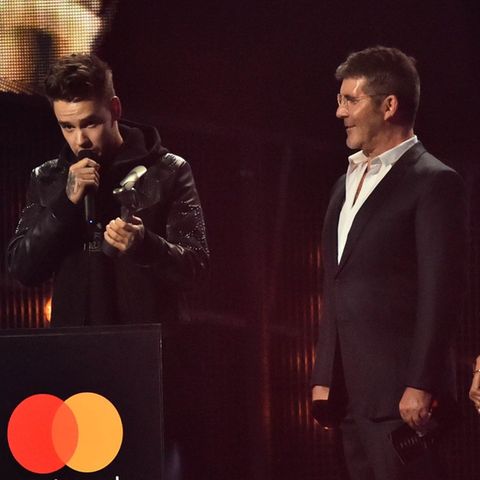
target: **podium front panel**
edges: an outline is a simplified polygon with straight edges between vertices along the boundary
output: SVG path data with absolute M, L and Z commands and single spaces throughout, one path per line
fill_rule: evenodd
M 162 339 L 160 324 L 131 326 L 67 328 L 6 331 L 0 334 L 0 436 L 0 478 L 11 480 L 74 480 L 78 479 L 107 480 L 158 480 L 162 479 L 163 447 Z

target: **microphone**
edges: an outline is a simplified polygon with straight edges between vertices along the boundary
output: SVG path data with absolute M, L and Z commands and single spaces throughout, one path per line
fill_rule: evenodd
M 91 226 L 95 224 L 95 190 L 91 187 L 87 187 L 85 192 L 84 199 L 84 208 L 85 220 L 87 225 Z M 79 152 L 77 159 L 79 161 L 85 158 L 89 158 L 94 161 L 98 163 L 99 158 L 97 153 L 92 150 L 84 149 Z

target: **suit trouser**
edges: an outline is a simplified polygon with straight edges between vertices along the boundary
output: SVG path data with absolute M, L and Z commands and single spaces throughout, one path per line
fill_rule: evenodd
M 442 480 L 442 476 L 437 453 L 433 448 L 428 450 L 417 459 L 407 465 L 403 465 L 388 438 L 388 434 L 403 424 L 401 419 L 386 420 L 377 422 L 361 417 L 348 415 L 341 423 L 342 437 L 345 461 L 351 480 Z

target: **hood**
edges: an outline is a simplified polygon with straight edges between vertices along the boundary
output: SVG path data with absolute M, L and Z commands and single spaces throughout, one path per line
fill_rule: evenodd
M 162 144 L 160 136 L 156 128 L 152 126 L 143 125 L 124 120 L 118 123 L 121 135 L 124 141 L 112 163 L 118 168 L 121 164 L 127 164 L 132 167 L 141 164 L 147 167 L 153 164 L 154 161 L 169 152 Z
M 118 186 L 119 181 L 127 175 L 133 167 L 143 165 L 148 168 L 157 160 L 169 151 L 162 145 L 160 136 L 156 128 L 152 126 L 144 125 L 122 119 L 119 123 L 119 130 L 124 142 L 119 149 L 112 161 L 105 165 L 103 163 L 101 169 L 105 180 L 105 174 L 107 181 L 105 187 L 110 190 L 113 186 Z M 59 166 L 68 170 L 69 166 L 76 161 L 76 158 L 66 142 L 59 155 Z

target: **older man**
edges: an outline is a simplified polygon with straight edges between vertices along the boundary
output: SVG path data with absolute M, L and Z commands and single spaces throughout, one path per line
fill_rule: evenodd
M 429 153 L 414 134 L 414 124 L 420 96 L 420 82 L 414 60 L 395 48 L 376 47 L 353 53 L 337 68 L 336 77 L 341 82 L 336 115 L 344 124 L 348 148 L 359 151 L 350 156 L 347 172 L 335 185 L 325 219 L 323 235 L 324 301 L 313 375 L 313 399 L 334 402 L 341 390 L 345 406 L 342 424 L 344 451 L 351 478 L 361 480 L 440 479 L 430 450 L 410 464 L 402 465 L 389 439 L 390 434 L 404 424 L 423 435 L 431 426 L 433 404 L 447 402 L 455 395 L 454 369 L 451 352 L 455 329 L 459 315 L 464 282 L 466 215 L 464 185 L 458 174 Z

